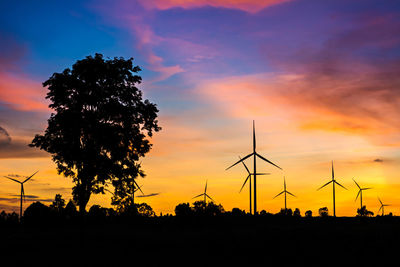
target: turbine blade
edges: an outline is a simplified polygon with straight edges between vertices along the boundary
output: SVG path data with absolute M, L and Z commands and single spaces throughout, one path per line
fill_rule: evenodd
M 249 174 L 246 179 L 241 188 L 239 192 L 240 193 L 244 187 L 251 175 Z
M 347 190 L 347 188 L 346 188 L 335 180 L 334 181 L 335 183 L 343 188 Z
M 205 190 L 204 192 L 205 194 L 207 190 L 207 186 L 208 180 L 206 180 Z
M 383 205 L 383 204 L 379 197 L 378 198 L 378 199 L 381 205 Z
M 15 179 L 11 178 L 7 176 L 4 176 L 4 177 L 19 183 L 21 183 L 21 182 Z
M 355 201 L 357 201 L 359 194 L 360 196 L 361 188 L 358 192 L 357 197 L 356 195 Z
M 278 168 L 282 170 L 282 168 L 277 165 L 273 163 L 267 159 L 263 157 L 257 153 L 256 154 L 257 156 L 263 160 L 269 163 Z
M 206 196 L 207 197 L 213 201 L 214 202 L 215 202 L 209 195 L 205 194 Z
M 382 206 L 381 206 L 378 211 L 379 214 L 380 210 L 384 207 Z
M 332 180 L 334 180 L 334 173 L 333 160 L 332 163 Z
M 30 176 L 25 180 L 21 183 L 24 183 L 26 182 L 33 177 L 38 171 L 35 172 L 35 173 Z
M 134 181 L 134 185 L 136 185 L 137 189 L 138 190 L 144 195 L 143 191 L 142 191 L 140 186 L 139 186 L 135 180 L 132 181 Z
M 253 119 L 253 150 L 255 153 L 256 147 L 256 142 L 255 127 L 255 123 Z
M 243 158 L 232 165 L 225 170 L 227 170 L 239 163 L 245 160 L 254 154 L 255 153 L 252 153 L 248 155 Z
M 274 199 L 285 192 L 286 191 L 283 191 L 281 192 L 272 199 Z
M 192 198 L 193 199 L 204 195 L 204 193 L 200 194 Z
M 361 189 L 361 188 L 358 184 L 354 179 L 353 177 L 353 180 L 359 189 Z
M 321 189 L 326 186 L 332 182 L 332 180 L 330 181 L 319 188 L 318 187 L 317 191 Z
M 270 175 L 272 173 L 256 173 L 257 177 L 259 175 Z
M 372 189 L 374 188 L 363 188 L 360 190 L 367 190 Z
M 243 160 L 242 163 L 248 173 L 250 174 L 250 172 L 247 166 L 244 162 Z M 240 161 L 241 159 L 241 157 L 239 156 Z
M 286 192 L 286 193 L 293 196 L 293 197 L 297 197 L 295 195 L 287 191 Z

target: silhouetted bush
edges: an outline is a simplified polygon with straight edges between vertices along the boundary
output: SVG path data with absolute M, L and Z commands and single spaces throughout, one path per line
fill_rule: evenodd
M 40 202 L 34 202 L 26 208 L 23 219 L 25 223 L 32 224 L 39 224 L 37 223 L 46 224 L 52 222 L 55 216 L 51 209 L 47 206 L 43 204 Z
M 232 215 L 237 216 L 241 216 L 246 214 L 246 213 L 245 211 L 238 208 L 233 208 L 231 212 Z
M 305 217 L 310 218 L 312 217 L 312 211 L 311 210 L 307 210 L 305 213 Z
M 357 216 L 364 217 L 371 217 L 375 214 L 373 212 L 366 209 L 366 206 L 362 206 L 362 208 L 357 209 Z
M 192 216 L 193 214 L 193 210 L 191 208 L 189 203 L 180 203 L 182 204 L 178 204 L 175 208 L 175 215 L 179 217 L 185 217 Z
M 275 214 L 277 215 L 284 216 L 289 216 L 289 217 L 293 215 L 293 213 L 292 209 L 289 209 L 291 208 L 284 210 L 286 209 L 282 208 L 279 213 Z
M 53 202 L 50 206 L 50 208 L 57 212 L 61 214 L 62 213 L 65 206 L 65 200 L 63 199 L 61 194 L 56 194 L 55 196 L 55 200 Z
M 67 220 L 72 219 L 76 217 L 78 213 L 76 206 L 72 200 L 69 200 L 69 201 L 66 206 L 64 210 L 64 215 Z
M 197 202 L 194 202 L 192 208 L 188 203 L 184 203 L 178 204 L 175 208 L 175 212 L 176 216 L 180 217 L 197 216 L 217 216 L 222 214 L 225 212 L 223 206 L 219 204 L 219 205 L 216 204 L 212 202 L 206 203 L 203 201 L 196 201 Z
M 323 207 L 319 209 L 319 216 L 322 217 L 328 217 L 328 209 L 327 207 Z
M 19 224 L 19 218 L 18 214 L 14 212 L 10 213 L 8 213 L 3 210 L 0 214 L 0 224 L 6 226 L 15 226 Z
M 99 205 L 92 205 L 90 209 L 89 210 L 88 215 L 93 217 L 97 217 L 97 218 L 101 217 L 105 218 L 107 215 L 107 209 L 102 207 Z
M 293 211 L 293 216 L 296 217 L 301 217 L 301 213 L 299 209 L 300 208 L 296 208 L 294 212 Z
M 153 210 L 151 206 L 146 203 L 141 203 L 139 204 L 135 204 L 137 211 L 138 215 L 146 217 L 153 217 L 155 216 L 155 212 Z

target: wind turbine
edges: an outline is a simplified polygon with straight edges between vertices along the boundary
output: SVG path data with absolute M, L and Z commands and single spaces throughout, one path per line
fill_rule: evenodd
M 36 172 L 31 175 L 32 176 L 26 177 L 26 179 L 22 182 L 8 176 L 4 176 L 4 177 L 16 182 L 20 184 L 21 185 L 21 189 L 20 204 L 20 221 L 22 217 L 22 213 L 23 199 L 25 202 L 25 196 L 24 187 L 24 183 L 31 179 L 38 171 L 36 171 Z
M 267 159 L 260 155 L 256 152 L 256 143 L 255 128 L 255 124 L 253 119 L 253 152 L 250 154 L 241 159 L 237 162 L 232 165 L 225 170 L 227 170 L 231 168 L 241 162 L 242 162 L 253 155 L 253 176 L 254 184 L 253 182 L 254 192 L 254 214 L 257 214 L 257 194 L 256 181 L 257 176 L 256 165 L 256 158 L 258 157 L 263 160 L 272 165 L 282 170 L 282 168 L 273 163 Z
M 360 196 L 360 200 L 361 208 L 361 210 L 363 206 L 362 203 L 362 191 L 370 189 L 373 189 L 371 188 L 361 188 L 358 183 L 354 180 L 354 177 L 353 180 L 359 189 L 358 193 L 356 197 L 355 201 L 357 200 L 358 196 Z
M 204 193 L 198 195 L 194 197 L 193 198 L 193 199 L 201 196 L 204 196 L 204 202 L 206 205 L 206 201 L 208 197 L 211 201 L 215 201 L 206 193 L 207 189 L 207 182 L 209 181 L 206 181 L 206 183 Z
M 284 197 L 285 211 L 287 210 L 287 194 L 292 195 L 290 196 L 296 197 L 296 196 L 286 190 L 286 185 L 285 176 L 284 178 L 284 190 L 277 195 L 272 199 L 274 199 L 280 195 L 284 193 Z
M 144 195 L 145 195 L 141 189 L 141 186 L 138 185 L 134 179 L 133 180 L 134 184 L 133 182 L 132 198 L 132 202 L 134 205 L 134 200 L 135 192 L 140 191 L 144 197 Z
M 141 192 L 144 197 L 145 195 L 141 189 L 142 186 L 139 186 L 135 180 L 136 179 L 133 179 L 132 190 L 132 204 L 134 204 L 134 202 L 135 192 L 139 191 Z M 106 188 L 103 189 L 107 191 L 110 193 L 114 196 L 116 195 L 111 191 Z M 112 185 L 112 183 L 108 182 L 106 182 L 107 184 Z
M 379 203 L 380 201 L 381 206 L 378 211 L 378 214 L 381 209 L 382 211 L 382 216 L 384 216 L 384 207 L 387 206 L 391 206 L 387 204 L 383 204 L 381 200 L 380 200 L 378 196 Z
M 336 217 L 335 206 L 335 184 L 336 184 L 347 190 L 347 189 L 335 180 L 334 173 L 333 160 L 332 162 L 332 177 L 331 181 L 330 181 L 324 185 L 320 187 L 317 191 L 321 189 L 331 183 L 332 183 L 333 187 L 333 209 L 334 217 Z
M 242 186 L 239 192 L 240 193 L 247 182 L 248 180 L 249 182 L 249 213 L 251 213 L 252 209 L 252 196 L 251 191 L 252 193 L 251 186 L 251 176 L 253 175 L 249 170 L 246 164 L 242 161 L 242 163 L 246 170 L 248 174 L 248 175 L 245 180 L 245 181 Z M 268 175 L 271 173 L 259 173 L 256 175 Z M 241 159 L 240 155 L 239 158 L 240 159 Z

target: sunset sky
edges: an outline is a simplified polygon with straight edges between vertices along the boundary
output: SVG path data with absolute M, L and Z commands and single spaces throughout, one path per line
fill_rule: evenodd
M 336 212 L 338 216 L 354 216 L 360 201 L 354 202 L 358 191 L 352 177 L 363 187 L 374 187 L 363 193 L 363 203 L 375 214 L 379 208 L 378 197 L 391 206 L 384 211 L 400 215 L 400 3 L 396 0 L 178 0 L 139 0 L 29 1 L 0 1 L 0 136 L 0 210 L 19 211 L 19 184 L 2 177 L 9 174 L 28 175 L 40 170 L 25 186 L 27 201 L 25 207 L 35 200 L 48 204 L 58 192 L 68 201 L 71 197 L 72 181 L 57 174 L 55 165 L 47 153 L 27 146 L 35 135 L 44 131 L 51 112 L 45 99 L 47 91 L 41 84 L 55 72 L 61 72 L 86 56 L 101 53 L 106 57 L 134 57 L 134 63 L 142 68 L 143 83 L 138 86 L 146 98 L 158 105 L 161 130 L 152 137 L 153 149 L 142 161 L 147 178 L 137 180 L 146 194 L 160 193 L 156 196 L 135 199 L 150 204 L 157 214 L 173 213 L 176 204 L 195 201 L 191 198 L 201 193 L 208 179 L 208 194 L 227 210 L 237 207 L 248 211 L 248 187 L 238 194 L 247 173 L 240 164 L 226 171 L 227 167 L 252 151 L 252 121 L 255 120 L 258 153 L 280 166 L 283 171 L 259 161 L 259 172 L 271 172 L 270 176 L 258 177 L 258 209 L 276 213 L 283 207 L 283 198 L 274 196 L 283 190 L 283 176 L 287 177 L 287 189 L 298 198 L 288 197 L 288 207 L 316 212 L 325 205 L 332 212 L 332 187 L 315 190 L 330 180 L 332 159 L 337 180 L 349 190 L 337 189 Z M 94 204 L 110 207 L 110 194 L 92 196 L 87 208 Z

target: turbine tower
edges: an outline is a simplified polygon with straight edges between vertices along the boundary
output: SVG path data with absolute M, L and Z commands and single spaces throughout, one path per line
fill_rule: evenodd
M 371 188 L 361 188 L 358 183 L 354 180 L 354 177 L 353 180 L 359 189 L 358 193 L 355 200 L 356 201 L 359 195 L 360 197 L 360 206 L 361 204 L 360 208 L 362 209 L 363 206 L 362 201 L 362 193 L 364 190 L 373 189 Z
M 273 163 L 256 152 L 256 143 L 255 128 L 255 124 L 253 119 L 253 152 L 250 154 L 241 159 L 226 169 L 227 170 L 250 157 L 253 156 L 253 174 L 254 202 L 254 214 L 257 214 L 257 189 L 256 185 L 257 179 L 256 181 L 257 176 L 256 165 L 256 158 L 258 157 L 263 160 L 272 165 L 282 170 L 282 168 Z
M 248 174 L 248 175 L 245 180 L 245 181 L 242 186 L 239 192 L 240 193 L 247 182 L 248 180 L 249 182 L 249 213 L 253 212 L 252 211 L 252 196 L 251 191 L 252 193 L 251 184 L 251 176 L 254 174 L 250 172 L 246 164 L 242 161 L 242 163 L 246 170 Z M 268 175 L 271 173 L 257 173 L 257 175 Z M 240 155 L 239 158 L 240 159 L 241 159 Z
M 330 181 L 324 185 L 320 187 L 317 191 L 321 189 L 331 183 L 332 183 L 333 187 L 333 211 L 334 217 L 336 217 L 335 204 L 335 184 L 336 184 L 347 190 L 347 189 L 335 180 L 334 173 L 333 160 L 332 162 L 332 176 L 331 181 Z
M 284 197 L 285 213 L 287 209 L 287 194 L 292 195 L 290 196 L 296 197 L 296 196 L 286 190 L 286 185 L 285 176 L 284 179 L 284 190 L 277 195 L 272 199 L 274 199 L 280 195 L 284 193 Z
M 193 199 L 201 196 L 204 196 L 204 202 L 206 205 L 206 201 L 208 197 L 211 201 L 215 201 L 206 193 L 207 189 L 207 185 L 208 179 L 206 182 L 204 193 L 198 195 L 194 197 L 193 198 Z
M 38 171 L 37 171 L 30 176 L 26 178 L 23 182 L 21 182 L 15 179 L 8 176 L 4 176 L 4 177 L 16 182 L 20 184 L 21 185 L 21 189 L 20 204 L 20 214 L 19 216 L 21 221 L 22 216 L 22 212 L 23 200 L 25 201 L 25 200 L 24 183 L 31 179 Z
M 384 207 L 387 206 L 391 206 L 387 204 L 383 204 L 379 197 L 378 198 L 378 199 L 381 205 L 378 211 L 378 214 L 381 209 L 382 211 L 382 216 L 384 216 Z

